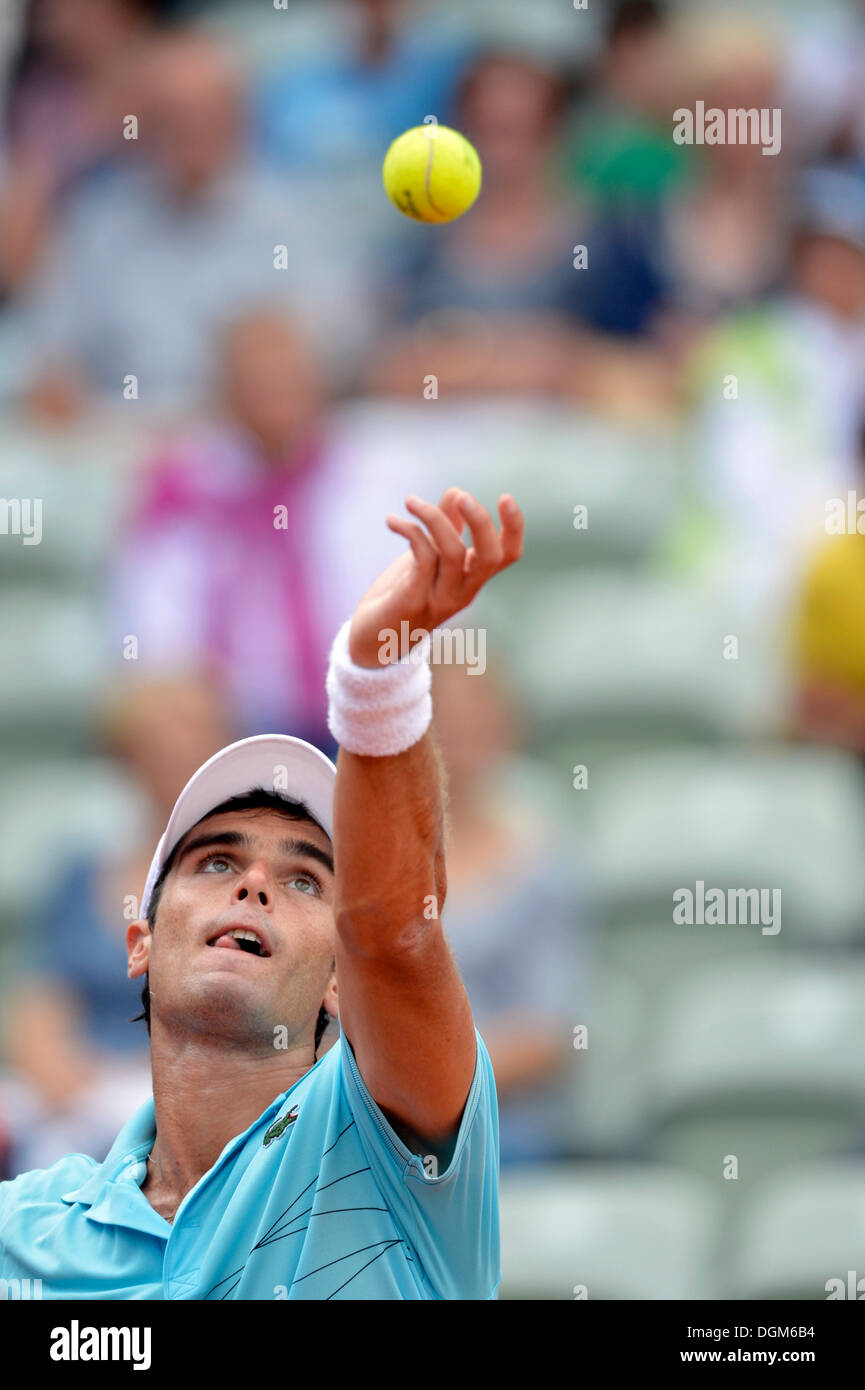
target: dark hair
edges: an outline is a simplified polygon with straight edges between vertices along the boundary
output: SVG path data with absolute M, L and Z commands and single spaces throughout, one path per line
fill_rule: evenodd
M 614 44 L 623 37 L 644 34 L 662 27 L 667 17 L 666 5 L 659 0 L 619 0 L 609 17 L 607 28 L 607 39 L 609 44 Z
M 13 124 L 19 103 L 20 92 L 33 75 L 38 75 L 45 63 L 44 44 L 40 42 L 38 31 L 39 10 L 43 7 L 42 0 L 28 0 L 19 25 L 20 35 L 8 69 L 6 111 L 3 121 L 7 128 Z M 140 16 L 141 24 L 152 29 L 154 23 L 170 18 L 172 9 L 176 9 L 177 5 L 169 0 L 122 0 L 120 7 Z
M 546 85 L 544 115 L 547 129 L 555 128 L 562 115 L 567 95 L 567 79 L 565 66 L 559 60 L 551 61 L 511 48 L 485 50 L 476 54 L 463 73 L 457 85 L 453 103 L 458 115 L 456 119 L 462 119 L 477 90 L 483 83 L 490 71 L 500 67 L 531 69 Z
M 254 788 L 245 794 L 233 797 L 212 809 L 202 820 L 224 813 L 256 809 L 273 810 L 291 820 L 308 820 L 323 829 L 304 803 L 261 788 Z M 155 927 L 157 909 L 167 877 L 175 861 L 185 835 L 173 848 L 161 870 L 151 894 L 147 912 L 147 920 L 152 933 Z M 143 1010 L 130 1021 L 145 1021 L 149 1036 L 151 1030 L 149 980 L 149 973 L 145 978 L 141 996 Z M 313 1055 L 317 1054 L 321 1040 L 330 1020 L 326 1010 L 321 1006 L 316 1024 Z

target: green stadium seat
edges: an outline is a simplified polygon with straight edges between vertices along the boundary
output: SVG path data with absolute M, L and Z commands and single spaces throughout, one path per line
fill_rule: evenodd
M 673 891 L 703 882 L 706 888 L 781 889 L 781 938 L 819 944 L 860 940 L 865 928 L 865 781 L 856 760 L 832 750 L 767 746 L 762 748 L 700 749 L 687 748 L 642 754 L 601 768 L 591 783 L 590 850 L 607 921 L 632 924 L 644 921 L 673 924 Z M 683 937 L 697 933 L 761 933 L 760 926 L 709 926 L 678 927 Z
M 66 860 L 79 853 L 111 854 L 129 851 L 144 828 L 141 798 L 113 764 L 99 759 L 41 759 L 5 765 L 0 791 L 0 839 L 5 849 L 0 861 L 0 935 L 9 943 L 27 933 L 45 895 L 53 888 L 52 876 L 61 871 Z
M 865 1123 L 865 960 L 855 954 L 831 966 L 807 953 L 779 953 L 777 958 L 746 967 L 726 964 L 682 982 L 657 1018 L 646 1044 L 651 1060 L 646 1072 L 646 1107 L 652 1135 L 648 1151 L 654 1159 L 690 1168 L 721 1183 L 734 1200 L 784 1164 L 837 1154 L 848 1148 Z
M 599 933 L 599 950 L 602 960 L 613 970 L 629 979 L 639 989 L 644 1007 L 663 1008 L 669 990 L 677 990 L 680 980 L 707 966 L 715 967 L 733 961 L 747 965 L 751 961 L 765 959 L 778 950 L 776 939 L 748 929 L 724 931 L 710 926 L 685 927 L 646 918 L 641 920 L 607 922 Z
M 122 424 L 61 433 L 15 428 L 0 423 L 0 498 L 41 499 L 42 537 L 39 544 L 23 544 L 20 537 L 0 534 L 0 576 L 5 584 L 91 589 L 108 548 L 116 542 L 131 469 L 142 451 L 141 434 L 125 416 Z
M 496 401 L 449 406 L 424 432 L 431 463 L 446 457 L 449 482 L 456 477 L 490 506 L 504 490 L 514 493 L 526 516 L 525 548 L 521 568 L 524 583 L 529 573 L 550 574 L 595 564 L 633 567 L 653 554 L 678 510 L 681 468 L 679 436 L 667 428 L 639 431 L 610 423 L 572 409 L 541 403 Z M 575 527 L 575 507 L 586 507 L 585 526 Z M 405 432 L 402 416 L 394 417 Z
M 729 1260 L 730 1297 L 761 1300 L 865 1299 L 865 1156 L 830 1163 L 810 1164 L 776 1173 L 743 1203 Z
M 715 1297 L 714 1253 L 719 1233 L 719 1204 L 709 1185 L 690 1174 L 651 1165 L 617 1165 L 575 1164 L 523 1169 L 503 1174 L 501 1184 L 502 1298 L 560 1300 L 587 1296 L 589 1300 L 629 1300 L 704 1299 Z
M 4 670 L 0 690 L 0 738 L 6 747 L 20 752 L 27 745 L 40 752 L 82 750 L 92 725 L 94 701 L 106 678 L 108 653 L 98 610 L 94 602 L 74 593 L 51 593 L 30 589 L 7 589 L 0 597 L 0 641 Z
M 625 974 L 615 972 L 600 964 L 592 970 L 586 1005 L 574 1019 L 574 1026 L 585 1025 L 586 1033 L 575 1036 L 571 1080 L 564 1086 L 561 1139 L 564 1151 L 579 1158 L 616 1155 L 628 1158 L 640 1152 L 645 1143 L 645 1040 L 648 1021 L 644 994 Z
M 525 576 L 504 595 L 502 587 L 483 604 L 492 639 L 511 652 L 527 707 L 532 711 L 538 743 L 554 744 L 570 762 L 591 765 L 612 755 L 654 747 L 765 735 L 777 725 L 782 704 L 776 660 L 766 631 L 747 632 L 744 618 L 720 601 L 678 584 L 620 572 L 589 569 L 527 582 Z M 725 637 L 732 634 L 739 638 L 740 659 L 727 661 L 722 655 Z

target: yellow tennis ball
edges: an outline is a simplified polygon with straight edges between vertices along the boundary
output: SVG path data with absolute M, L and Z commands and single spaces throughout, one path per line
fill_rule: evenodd
M 383 184 L 390 199 L 405 216 L 428 223 L 448 222 L 462 215 L 475 201 L 481 188 L 481 164 L 475 148 L 457 131 L 436 123 L 410 128 L 392 142 L 386 154 L 383 165 Z

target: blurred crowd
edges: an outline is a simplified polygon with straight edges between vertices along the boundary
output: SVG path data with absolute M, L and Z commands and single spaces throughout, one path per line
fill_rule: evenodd
M 123 904 L 137 889 L 175 796 L 198 764 L 229 739 L 270 729 L 304 735 L 332 753 L 322 686 L 330 640 L 359 595 L 400 546 L 382 523 L 410 491 L 434 497 L 455 481 L 449 449 L 424 447 L 420 411 L 449 413 L 456 430 L 480 429 L 471 408 L 564 412 L 609 429 L 684 431 L 687 481 L 657 562 L 694 585 L 722 585 L 777 626 L 789 678 L 776 722 L 784 737 L 837 745 L 865 759 L 865 525 L 832 534 L 826 504 L 865 487 L 865 4 L 814 6 L 792 15 L 779 6 L 600 0 L 585 12 L 560 6 L 418 4 L 410 0 L 331 0 L 327 4 L 161 3 L 157 0 L 17 0 L 0 23 L 0 403 L 4 443 L 62 455 L 71 440 L 126 439 L 118 508 L 92 597 L 109 655 L 84 756 L 110 760 L 134 790 L 141 817 L 120 848 L 52 862 L 5 995 L 1 1121 L 7 1172 L 43 1165 L 71 1149 L 102 1154 L 148 1084 L 146 1038 L 125 973 Z M 439 731 L 452 785 L 447 926 L 497 1073 L 504 1163 L 566 1156 L 562 1096 L 576 1061 L 570 1035 L 592 990 L 598 926 L 588 865 L 545 803 L 501 789 L 532 738 L 532 717 L 510 679 L 520 652 L 499 650 L 482 680 L 451 667 L 435 672 Z M 418 225 L 397 214 L 381 188 L 381 161 L 391 139 L 430 116 L 465 133 L 483 161 L 483 193 L 470 213 L 446 227 Z M 768 156 L 758 144 L 676 144 L 672 113 L 701 99 L 707 107 L 781 109 L 782 149 Z

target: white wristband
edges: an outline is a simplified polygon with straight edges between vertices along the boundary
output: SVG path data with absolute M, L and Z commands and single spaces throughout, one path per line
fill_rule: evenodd
M 429 664 L 430 638 L 427 633 L 407 655 L 396 662 L 373 668 L 360 667 L 351 660 L 349 652 L 349 632 L 351 624 L 349 619 L 341 627 L 333 643 L 326 683 L 328 699 L 328 727 L 340 746 L 353 753 L 371 756 L 392 756 L 404 751 L 420 740 L 432 720 L 431 675 Z

